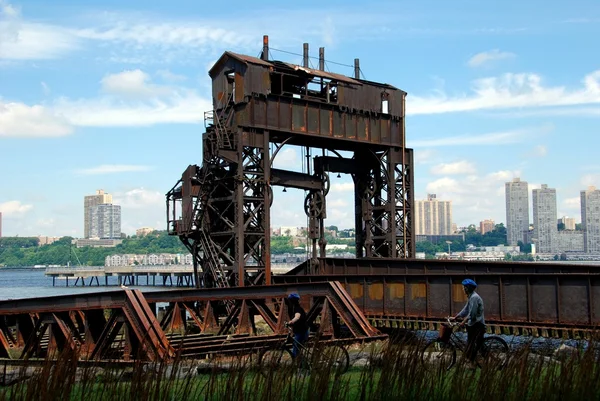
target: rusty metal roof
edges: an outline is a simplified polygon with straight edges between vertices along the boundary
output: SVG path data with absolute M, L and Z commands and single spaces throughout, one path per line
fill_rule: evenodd
M 360 81 L 351 78 L 341 74 L 328 72 L 315 69 L 305 68 L 301 66 L 284 62 L 275 62 L 275 63 L 263 60 L 259 58 L 240 54 L 228 51 L 226 51 L 217 61 L 209 71 L 209 75 L 212 77 L 214 72 L 223 61 L 230 57 L 235 59 L 243 63 L 247 63 L 269 67 L 277 66 L 277 64 L 286 66 L 296 71 L 302 71 L 309 75 L 338 81 L 356 85 L 363 85 Z
M 272 67 L 272 64 L 269 62 L 256 57 L 238 54 L 230 51 L 226 51 L 215 63 L 211 68 L 208 73 L 212 77 L 215 70 L 228 58 L 233 58 L 245 64 L 249 63 L 251 64 L 264 65 L 262 66 Z
M 324 78 L 357 85 L 362 85 L 362 83 L 356 80 L 341 74 L 334 73 L 318 70 L 307 68 L 297 65 L 289 63 L 282 63 L 296 71 L 302 71 L 309 75 L 311 75 Z

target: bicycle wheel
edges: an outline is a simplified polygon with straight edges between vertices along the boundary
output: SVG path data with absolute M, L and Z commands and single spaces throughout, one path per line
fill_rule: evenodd
M 501 371 L 506 365 L 508 361 L 509 351 L 509 347 L 505 340 L 500 337 L 494 336 L 484 338 L 482 346 L 477 355 L 477 362 L 481 367 L 485 365 L 493 367 Z
M 423 349 L 421 353 L 421 361 L 427 370 L 434 370 L 440 369 L 442 371 L 447 371 L 456 363 L 456 349 L 451 343 L 447 343 L 439 339 L 437 339 L 428 343 Z
M 337 376 L 347 372 L 349 368 L 349 355 L 346 349 L 338 345 L 330 345 L 318 350 L 314 351 L 314 359 L 312 368 L 317 370 L 317 372 L 329 372 Z
M 258 364 L 260 372 L 266 376 L 277 371 L 289 369 L 293 365 L 294 361 L 290 350 L 286 348 L 268 348 L 260 352 Z

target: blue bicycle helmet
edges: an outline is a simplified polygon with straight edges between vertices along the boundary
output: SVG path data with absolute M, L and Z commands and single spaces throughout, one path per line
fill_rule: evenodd
M 300 298 L 299 294 L 295 293 L 292 293 L 288 295 L 288 299 L 295 299 L 299 300 Z
M 471 286 L 475 288 L 477 287 L 477 285 L 475 281 L 471 279 L 466 279 L 462 281 L 462 285 L 465 286 Z

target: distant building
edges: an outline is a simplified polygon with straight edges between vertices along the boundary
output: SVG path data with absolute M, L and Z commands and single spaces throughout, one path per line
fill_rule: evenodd
M 282 226 L 280 229 L 280 235 L 283 236 L 301 236 L 304 231 L 306 231 L 306 228 L 302 227 L 301 227 Z
M 459 234 L 441 235 L 416 235 L 415 241 L 418 243 L 421 242 L 430 242 L 434 244 L 445 244 L 446 241 L 465 241 L 465 236 L 464 232 Z
M 162 265 L 193 265 L 193 258 L 192 254 L 175 254 L 161 253 L 159 254 L 117 254 L 106 256 L 105 261 L 105 267 L 130 266 L 139 265 L 143 266 Z
M 555 244 L 553 252 L 557 253 L 570 252 L 577 252 L 579 253 L 584 252 L 584 233 L 580 231 L 567 230 L 558 232 L 556 237 Z
M 550 253 L 554 252 L 554 244 L 557 234 L 557 209 L 556 190 L 553 188 L 548 188 L 547 184 L 542 184 L 540 189 L 533 189 L 532 194 L 533 214 L 534 238 L 537 244 L 537 252 L 542 253 Z
M 59 237 L 39 236 L 38 237 L 38 246 L 47 245 L 49 245 L 59 240 L 61 238 Z
M 489 219 L 485 219 L 487 220 L 480 221 L 480 233 L 483 235 L 494 230 L 495 228 L 495 224 L 494 220 Z
M 105 248 L 110 247 L 114 247 L 122 243 L 124 241 L 121 239 L 79 239 L 74 241 L 77 248 L 86 247 L 86 246 L 93 247 L 101 247 Z
M 600 253 L 600 190 L 597 190 L 595 186 L 590 186 L 587 190 L 581 191 L 581 219 L 584 231 L 584 252 L 589 253 Z
M 507 241 L 509 245 L 517 245 L 519 241 L 527 242 L 527 236 L 529 229 L 529 214 L 528 191 L 528 183 L 524 181 L 520 181 L 520 178 L 515 178 L 510 182 L 505 183 L 506 210 L 507 234 Z
M 442 201 L 438 200 L 435 194 L 427 194 L 427 200 L 415 200 L 415 211 L 414 215 L 415 221 L 415 235 L 449 235 L 453 234 L 452 221 L 452 206 L 451 201 Z
M 90 238 L 107 239 L 112 239 L 121 238 L 121 207 L 117 205 L 107 204 L 100 204 L 90 208 Z
M 112 204 L 112 195 L 104 192 L 105 191 L 101 189 L 97 190 L 95 195 L 84 196 L 84 238 L 89 238 L 93 237 L 91 230 L 91 220 L 92 218 L 91 211 L 93 207 L 103 204 Z
M 0 238 L 2 238 L 2 212 L 0 212 Z
M 456 223 L 452 223 L 452 234 L 455 234 L 459 232 L 458 230 L 459 230 L 457 225 Z
M 137 229 L 136 232 L 136 236 L 141 237 L 145 236 L 155 231 L 155 229 L 148 227 L 142 227 L 144 228 Z
M 576 230 L 576 223 L 575 218 L 571 218 L 567 216 L 563 216 L 562 218 L 558 220 L 558 223 L 564 225 L 564 229 L 573 231 Z

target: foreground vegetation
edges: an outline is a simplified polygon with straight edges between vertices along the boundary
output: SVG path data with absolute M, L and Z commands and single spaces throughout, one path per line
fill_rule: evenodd
M 224 360 L 205 370 L 197 370 L 200 361 L 181 361 L 170 364 L 145 365 L 139 364 L 125 370 L 78 367 L 74 356 L 64 353 L 56 363 L 48 363 L 33 374 L 31 369 L 21 368 L 20 374 L 25 380 L 20 381 L 13 375 L 12 384 L 3 387 L 2 370 L 0 365 L 0 400 L 199 400 L 386 400 L 390 399 L 425 400 L 463 400 L 468 399 L 503 400 L 588 400 L 600 398 L 600 368 L 598 351 L 592 347 L 569 354 L 559 360 L 537 355 L 527 348 L 511 353 L 507 367 L 500 371 L 489 365 L 473 371 L 460 363 L 448 372 L 443 372 L 439 367 L 419 363 L 418 346 L 386 345 L 373 348 L 367 355 L 369 363 L 361 367 L 354 367 L 346 374 L 337 377 L 328 365 L 301 375 L 296 368 L 286 369 L 278 368 L 267 372 L 259 373 L 254 362 L 256 358 L 239 358 Z

